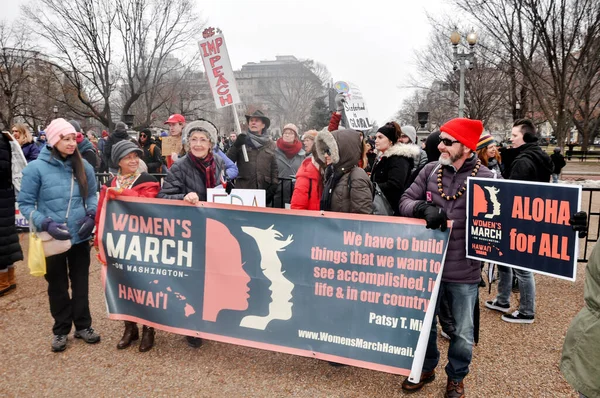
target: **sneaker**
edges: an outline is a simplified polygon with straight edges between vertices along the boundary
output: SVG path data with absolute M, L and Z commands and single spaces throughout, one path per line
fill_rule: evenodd
M 426 384 L 433 382 L 435 379 L 435 370 L 428 372 L 422 372 L 421 374 L 420 381 L 417 383 L 410 382 L 408 378 L 405 379 L 402 384 L 402 390 L 407 393 L 412 393 L 420 390 Z
M 186 341 L 188 345 L 189 346 L 193 348 L 198 348 L 202 346 L 203 342 L 204 341 L 200 338 L 198 338 L 190 336 L 186 336 Z
M 529 316 L 521 314 L 518 310 L 511 313 L 502 315 L 501 319 L 504 321 L 511 323 L 517 323 L 530 324 L 534 322 L 534 316 Z
M 510 308 L 510 304 L 499 304 L 496 299 L 492 300 L 489 300 L 485 302 L 485 307 L 494 310 L 504 313 L 506 313 Z
M 100 335 L 95 332 L 93 328 L 90 327 L 88 328 L 77 331 L 75 331 L 74 336 L 75 338 L 79 338 L 84 340 L 86 343 L 90 344 L 94 344 L 99 342 L 100 340 Z
M 66 335 L 54 335 L 53 339 L 52 340 L 51 347 L 53 352 L 60 352 L 65 350 L 66 348 L 68 336 Z

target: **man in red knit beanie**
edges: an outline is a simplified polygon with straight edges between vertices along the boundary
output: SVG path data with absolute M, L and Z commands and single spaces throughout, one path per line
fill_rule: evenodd
M 435 312 L 439 313 L 439 303 L 445 300 L 448 304 L 450 321 L 455 329 L 447 331 L 450 336 L 450 345 L 448 351 L 448 363 L 445 368 L 447 379 L 445 398 L 461 398 L 466 396 L 463 380 L 469 372 L 474 338 L 474 311 L 478 298 L 478 287 L 480 279 L 480 262 L 466 258 L 466 201 L 467 177 L 472 176 L 493 178 L 494 174 L 482 164 L 474 153 L 484 126 L 481 121 L 462 118 L 452 119 L 441 127 L 438 148 L 441 154 L 438 162 L 431 162 L 422 169 L 411 186 L 406 190 L 400 200 L 400 216 L 425 219 L 427 228 L 446 231 L 448 218 L 453 221 Z M 431 328 L 424 362 L 420 378 L 412 382 L 407 379 L 402 383 L 402 389 L 407 392 L 416 392 L 435 379 L 435 369 L 439 361 L 439 351 L 437 345 L 437 330 L 435 316 Z

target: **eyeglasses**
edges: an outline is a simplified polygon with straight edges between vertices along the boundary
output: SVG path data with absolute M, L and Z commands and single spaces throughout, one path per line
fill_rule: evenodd
M 447 138 L 441 138 L 440 136 L 439 141 L 439 143 L 443 143 L 446 146 L 451 146 L 456 143 L 459 143 L 459 141 L 454 140 L 454 141 Z

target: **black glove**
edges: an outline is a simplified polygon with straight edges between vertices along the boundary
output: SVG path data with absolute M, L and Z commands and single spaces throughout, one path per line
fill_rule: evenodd
M 229 195 L 234 187 L 234 185 L 232 181 L 228 179 L 227 178 L 226 183 L 225 190 L 228 195 Z
M 240 134 L 237 138 L 234 143 L 234 145 L 236 148 L 240 148 L 246 143 L 247 135 L 245 134 Z
M 578 238 L 586 238 L 588 230 L 587 219 L 587 213 L 583 211 L 580 211 L 572 215 L 571 219 L 569 220 L 569 224 L 571 225 L 573 230 L 578 232 Z
M 47 232 L 54 238 L 58 240 L 70 240 L 72 237 L 69 232 L 68 227 L 64 224 L 59 224 L 54 221 L 49 217 L 43 221 L 42 226 L 42 230 Z
M 447 228 L 447 222 L 448 218 L 444 210 L 435 206 L 435 205 L 427 203 L 423 201 L 415 206 L 413 213 L 414 217 L 423 219 L 427 221 L 426 228 L 431 229 L 440 229 L 443 233 Z
M 78 232 L 79 237 L 83 239 L 90 237 L 95 226 L 95 212 L 91 211 L 87 211 L 85 216 L 76 223 L 81 226 Z
M 346 101 L 345 95 L 342 93 L 338 93 L 337 95 L 336 93 L 335 99 L 336 111 L 341 113 L 344 109 L 344 104 Z

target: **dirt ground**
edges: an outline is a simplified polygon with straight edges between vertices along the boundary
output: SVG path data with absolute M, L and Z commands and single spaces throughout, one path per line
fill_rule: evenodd
M 15 292 L 0 299 L 0 395 L 4 397 L 54 397 L 70 395 L 101 397 L 129 396 L 258 397 L 397 397 L 406 395 L 399 389 L 403 377 L 354 367 L 334 368 L 324 361 L 209 341 L 199 349 L 188 348 L 182 336 L 158 331 L 155 346 L 149 353 L 139 353 L 134 346 L 124 350 L 117 350 L 116 345 L 122 333 L 122 322 L 108 320 L 100 279 L 100 263 L 94 259 L 90 274 L 90 303 L 95 329 L 103 336 L 100 344 L 88 345 L 70 336 L 67 351 L 53 354 L 50 349 L 52 319 L 50 315 L 45 280 L 30 276 L 24 262 L 17 263 L 18 286 Z M 465 380 L 466 392 L 469 397 L 578 397 L 559 372 L 559 363 L 565 334 L 571 320 L 583 305 L 583 287 L 585 264 L 579 263 L 576 283 L 536 275 L 537 292 L 536 319 L 532 325 L 511 324 L 501 321 L 499 313 L 483 308 L 484 301 L 495 297 L 496 285 L 488 294 L 488 288 L 480 289 L 481 319 L 480 343 L 475 348 L 470 374 Z M 440 340 L 441 360 L 437 370 L 438 378 L 413 397 L 443 397 L 446 379 L 444 371 L 448 341 Z M 570 162 L 566 169 L 581 171 L 583 166 Z M 593 206 L 596 210 L 600 208 L 600 194 L 596 194 Z M 21 234 L 21 243 L 26 254 L 27 234 Z M 511 304 L 515 308 L 519 305 L 514 295 Z

